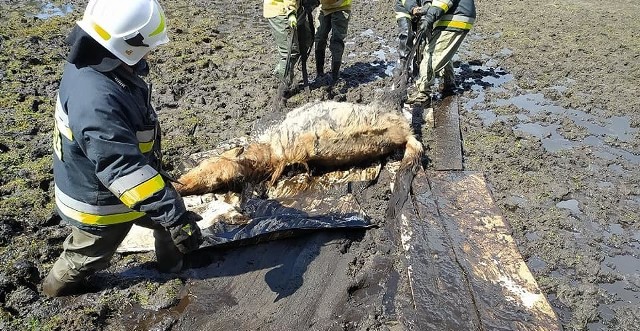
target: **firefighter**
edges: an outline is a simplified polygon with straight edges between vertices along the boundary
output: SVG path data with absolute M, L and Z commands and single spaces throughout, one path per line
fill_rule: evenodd
M 455 93 L 456 86 L 452 59 L 469 31 L 475 22 L 476 13 L 474 0 L 433 0 L 430 6 L 414 6 L 410 8 L 412 14 L 421 17 L 420 29 L 423 31 L 428 43 L 424 49 L 420 63 L 419 77 L 416 83 L 417 91 L 407 99 L 407 103 L 415 103 L 424 104 L 430 102 L 430 93 L 431 87 L 434 83 L 436 74 L 442 76 L 443 84 L 440 92 L 444 95 L 449 95 Z
M 264 0 L 263 5 L 263 16 L 268 20 L 278 51 L 278 60 L 273 72 L 285 85 L 288 89 L 292 86 L 294 74 L 293 68 L 302 54 L 307 54 L 310 50 L 313 44 L 313 34 L 311 23 L 306 18 L 306 13 L 312 11 L 318 5 L 318 0 Z
M 411 9 L 418 7 L 425 7 L 430 5 L 431 0 L 426 1 L 422 0 L 396 0 L 394 7 L 395 15 L 398 28 L 398 50 L 399 56 L 396 68 L 395 73 L 402 74 L 401 70 L 407 70 L 413 75 L 415 69 L 417 75 L 417 63 L 406 63 L 412 49 L 413 49 L 416 35 L 418 28 L 420 17 L 412 14 Z M 413 61 L 417 60 L 415 57 Z
M 315 37 L 315 55 L 317 78 L 324 75 L 325 52 L 327 45 L 327 39 L 331 31 L 331 37 L 329 45 L 329 49 L 331 54 L 331 81 L 334 85 L 339 78 L 339 72 L 344 51 L 344 40 L 347 34 L 349 20 L 351 15 L 351 6 L 352 0 L 320 0 L 320 11 L 318 17 L 319 23 L 319 27 Z
M 182 199 L 164 175 L 161 168 L 160 133 L 157 116 L 150 103 L 150 88 L 140 76 L 147 72 L 146 55 L 158 46 L 168 42 L 166 18 L 157 0 L 90 0 L 83 15 L 66 40 L 72 46 L 64 68 L 56 100 L 53 161 L 56 209 L 61 218 L 71 226 L 71 233 L 63 243 L 63 251 L 42 283 L 43 291 L 47 296 L 60 296 L 77 293 L 84 290 L 83 279 L 97 271 L 105 269 L 114 253 L 134 223 L 154 229 L 156 253 L 159 269 L 164 272 L 175 272 L 181 270 L 183 254 L 198 248 L 202 240 L 200 229 L 196 223 L 202 217 L 186 209 Z

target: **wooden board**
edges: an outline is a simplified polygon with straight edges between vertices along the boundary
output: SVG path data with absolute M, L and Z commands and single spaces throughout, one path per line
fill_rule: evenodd
M 413 197 L 405 204 L 401 217 L 401 231 L 410 271 L 409 276 L 416 312 L 405 312 L 412 330 L 562 330 L 558 319 L 522 258 L 510 233 L 510 228 L 496 206 L 481 172 L 420 172 L 413 182 Z
M 454 95 L 441 100 L 434 101 L 433 107 L 434 133 L 435 138 L 433 154 L 434 158 L 434 170 L 463 170 L 462 145 L 459 118 L 459 110 L 458 97 Z

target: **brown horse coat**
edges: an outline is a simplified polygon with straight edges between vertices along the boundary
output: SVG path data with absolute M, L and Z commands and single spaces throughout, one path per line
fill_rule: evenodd
M 205 160 L 179 178 L 176 187 L 180 195 L 202 194 L 220 189 L 240 180 L 249 181 L 261 181 L 269 179 L 272 185 L 280 177 L 287 165 L 300 164 L 307 168 L 316 166 L 330 169 L 358 164 L 370 160 L 378 159 L 400 148 L 405 148 L 400 170 L 411 168 L 419 165 L 423 150 L 422 144 L 416 139 L 408 120 L 399 111 L 391 111 L 378 104 L 358 104 L 330 101 L 308 103 L 291 111 L 282 122 L 270 128 L 250 142 L 248 146 L 236 148 L 214 157 Z

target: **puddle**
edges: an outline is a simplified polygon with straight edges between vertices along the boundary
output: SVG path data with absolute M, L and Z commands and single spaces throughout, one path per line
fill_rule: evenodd
M 371 72 L 368 78 L 370 81 L 381 79 L 381 75 L 388 76 L 392 76 L 397 63 L 397 49 L 389 44 L 395 44 L 395 41 L 389 42 L 383 37 L 379 35 L 372 29 L 368 29 L 363 31 L 357 36 L 350 40 L 345 41 L 346 48 L 350 52 L 344 56 L 351 58 L 362 57 L 368 58 L 367 63 L 372 67 L 377 69 L 369 71 Z M 368 42 L 379 45 L 378 49 L 372 52 L 358 52 L 357 44 L 355 40 L 360 40 L 365 38 Z M 376 67 L 382 67 L 379 69 Z
M 498 93 L 504 89 L 503 85 L 513 81 L 514 77 L 499 67 L 495 68 L 486 65 L 470 64 L 456 69 L 458 76 L 464 70 L 464 76 L 468 77 L 463 83 L 464 87 L 471 90 L 475 97 L 467 101 L 463 107 L 479 116 L 485 126 L 490 125 L 497 121 L 506 121 L 514 116 L 498 115 L 492 110 L 497 107 L 516 106 L 521 112 L 515 116 L 518 122 L 513 129 L 540 139 L 545 150 L 551 153 L 576 148 L 588 148 L 595 157 L 609 161 L 619 159 L 623 159 L 636 165 L 640 163 L 640 156 L 617 146 L 611 146 L 618 142 L 631 142 L 639 130 L 630 126 L 630 118 L 626 116 L 614 116 L 603 120 L 599 117 L 580 110 L 561 107 L 546 99 L 542 93 L 525 93 L 507 98 L 497 99 L 490 103 L 487 102 L 487 93 Z M 542 117 L 546 115 L 554 115 L 558 122 L 564 122 L 565 119 L 587 132 L 587 136 L 581 140 L 569 140 L 562 135 L 563 126 L 559 124 L 552 124 L 531 120 L 536 116 Z M 567 87 L 558 85 L 549 89 L 562 93 L 567 90 Z
M 579 203 L 576 199 L 572 199 L 570 200 L 562 201 L 556 204 L 556 207 L 570 210 L 572 214 L 577 215 L 581 214 L 582 212 L 579 207 Z
M 67 4 L 57 5 L 51 2 L 45 1 L 32 1 L 31 3 L 37 8 L 39 8 L 39 11 L 30 15 L 44 20 L 57 16 L 64 16 L 72 12 L 74 8 L 72 4 Z

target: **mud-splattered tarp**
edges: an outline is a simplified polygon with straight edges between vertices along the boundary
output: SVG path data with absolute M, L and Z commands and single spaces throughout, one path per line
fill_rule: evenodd
M 302 210 L 283 206 L 278 200 L 262 200 L 254 199 L 248 203 L 253 210 L 250 215 L 250 221 L 245 224 L 231 224 L 223 222 L 218 222 L 203 230 L 203 236 L 205 241 L 201 247 L 216 246 L 229 246 L 253 244 L 268 240 L 272 240 L 299 235 L 310 232 L 324 230 L 368 228 L 372 226 L 367 217 L 357 212 L 339 213 L 334 211 L 321 215 L 313 216 Z
M 298 175 L 279 182 L 276 186 L 270 188 L 266 198 L 250 198 L 241 203 L 239 195 L 229 194 L 209 194 L 185 197 L 187 208 L 200 214 L 204 218 L 198 224 L 202 230 L 205 241 L 201 247 L 222 246 L 239 246 L 300 235 L 315 231 L 359 229 L 366 229 L 374 226 L 351 192 L 353 187 L 366 186 L 368 181 L 376 179 L 382 167 L 379 163 L 366 168 L 332 172 L 317 176 Z M 117 252 L 141 252 L 154 250 L 153 230 L 138 226 L 134 226 L 119 247 Z

